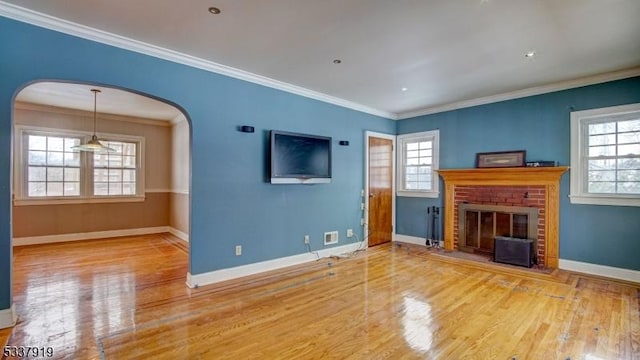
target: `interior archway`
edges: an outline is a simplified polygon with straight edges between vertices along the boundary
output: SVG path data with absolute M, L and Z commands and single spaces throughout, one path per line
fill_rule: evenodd
M 168 231 L 188 242 L 190 230 L 190 169 L 191 127 L 188 114 L 177 104 L 132 90 L 98 84 L 58 81 L 41 81 L 28 84 L 19 91 L 15 98 L 13 116 L 13 205 L 13 246 L 100 238 Z M 74 144 L 86 142 L 92 135 L 120 150 L 124 147 L 130 151 L 104 154 L 82 153 L 71 148 Z M 95 96 L 91 89 L 101 90 Z

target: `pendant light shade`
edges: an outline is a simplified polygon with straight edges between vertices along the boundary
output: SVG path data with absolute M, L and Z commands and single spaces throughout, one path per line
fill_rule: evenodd
M 94 152 L 105 153 L 112 152 L 116 152 L 116 150 L 112 148 L 106 146 L 101 143 L 96 134 L 97 110 L 97 94 L 102 91 L 98 89 L 91 89 L 94 95 L 94 100 L 93 123 L 93 134 L 91 138 L 87 143 L 71 147 L 72 149 L 81 151 Z

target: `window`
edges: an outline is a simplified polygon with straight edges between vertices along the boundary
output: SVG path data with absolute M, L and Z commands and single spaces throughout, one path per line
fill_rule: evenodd
M 104 144 L 116 150 L 115 153 L 101 153 L 81 152 L 71 148 L 89 140 L 91 135 L 73 131 L 16 126 L 16 190 L 16 204 L 28 204 L 86 202 L 111 200 L 120 201 L 136 198 L 141 198 L 144 193 L 142 181 L 142 162 L 143 138 L 118 135 L 105 136 Z
M 429 197 L 439 197 L 438 187 L 439 181 L 437 174 L 439 150 L 439 130 L 425 132 L 402 135 L 398 136 L 398 145 L 399 149 L 398 154 L 398 196 Z
M 571 203 L 606 205 L 640 206 L 640 104 L 620 106 L 575 112 L 571 113 L 571 197 Z

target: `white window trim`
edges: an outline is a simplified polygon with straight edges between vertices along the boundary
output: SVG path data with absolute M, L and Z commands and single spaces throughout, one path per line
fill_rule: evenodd
M 145 200 L 145 138 L 140 136 L 106 133 L 100 132 L 100 138 L 111 141 L 135 142 L 139 143 L 138 168 L 136 182 L 136 195 L 106 196 L 84 196 L 62 197 L 34 197 L 30 198 L 25 195 L 24 178 L 25 173 L 24 152 L 23 134 L 26 132 L 35 133 L 41 133 L 44 135 L 53 135 L 82 136 L 85 142 L 90 139 L 93 133 L 89 132 L 74 130 L 24 125 L 14 125 L 14 134 L 14 205 L 18 206 L 31 205 L 79 204 L 88 203 L 140 202 Z M 81 169 L 86 169 L 90 161 L 81 160 Z M 87 186 L 89 181 L 85 176 L 84 185 Z M 89 176 L 93 176 L 92 171 L 87 171 Z
M 396 176 L 397 186 L 397 196 L 410 197 L 438 198 L 440 194 L 439 191 L 439 177 L 437 171 L 439 168 L 439 130 L 432 130 L 423 132 L 398 135 L 397 138 L 397 142 L 398 150 L 396 151 L 397 161 L 397 172 Z M 418 190 L 404 190 L 404 180 L 405 176 L 404 171 L 404 153 L 405 143 L 409 141 L 414 141 L 421 139 L 433 140 L 433 152 L 432 175 L 432 188 L 430 191 Z
M 640 206 L 640 195 L 614 194 L 596 194 L 588 193 L 586 189 L 586 174 L 587 166 L 585 153 L 587 144 L 585 143 L 586 125 L 601 118 L 604 120 L 608 117 L 636 113 L 640 113 L 640 103 L 595 109 L 571 112 L 571 172 L 570 193 L 569 197 L 571 203 L 576 204 L 606 205 L 623 206 Z

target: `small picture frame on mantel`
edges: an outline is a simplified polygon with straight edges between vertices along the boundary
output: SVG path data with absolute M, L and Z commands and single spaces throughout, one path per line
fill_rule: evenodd
M 492 152 L 484 153 L 476 153 L 476 168 L 493 168 L 516 167 L 524 167 L 526 164 L 526 150 L 517 150 L 513 151 Z

